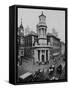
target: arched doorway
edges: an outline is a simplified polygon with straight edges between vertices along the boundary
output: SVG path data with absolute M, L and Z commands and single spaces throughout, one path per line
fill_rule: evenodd
M 42 55 L 42 62 L 44 62 L 44 55 Z

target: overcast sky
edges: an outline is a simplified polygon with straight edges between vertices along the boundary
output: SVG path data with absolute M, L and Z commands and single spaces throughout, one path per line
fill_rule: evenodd
M 52 10 L 48 10 L 44 9 L 46 10 L 42 9 L 32 9 L 22 8 L 18 8 L 18 28 L 21 22 L 21 18 L 22 18 L 22 22 L 24 27 L 24 29 L 29 26 L 31 30 L 35 31 L 36 33 L 36 26 L 39 22 L 39 16 L 43 10 L 44 15 L 46 15 L 46 22 L 48 29 L 47 27 L 47 32 L 52 32 L 52 30 L 54 27 L 57 33 L 58 31 L 58 36 L 61 40 L 65 42 L 65 12 L 64 11 Z

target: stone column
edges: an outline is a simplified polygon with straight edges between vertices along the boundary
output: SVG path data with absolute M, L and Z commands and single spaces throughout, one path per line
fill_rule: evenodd
M 45 27 L 44 29 L 44 39 L 45 37 Z
M 41 39 L 43 37 L 43 33 L 41 28 Z
M 45 51 L 45 63 L 46 61 L 46 49 Z
M 50 58 L 50 51 L 48 49 L 48 62 Z
M 36 50 L 36 59 L 38 63 L 38 50 Z

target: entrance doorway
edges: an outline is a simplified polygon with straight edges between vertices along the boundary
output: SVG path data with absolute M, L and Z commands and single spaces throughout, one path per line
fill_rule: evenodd
M 44 62 L 44 55 L 42 55 L 42 62 Z
M 48 50 L 46 50 L 46 61 L 48 61 Z

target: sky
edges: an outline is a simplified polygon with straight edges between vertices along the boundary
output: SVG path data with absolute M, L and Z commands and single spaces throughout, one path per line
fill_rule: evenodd
M 59 36 L 60 40 L 65 42 L 65 11 L 54 10 L 50 10 L 46 9 L 48 10 L 44 9 L 36 9 L 22 8 L 18 8 L 18 28 L 21 23 L 21 19 L 22 17 L 22 22 L 24 29 L 24 31 L 27 27 L 31 28 L 29 29 L 36 32 L 36 26 L 39 22 L 39 14 L 40 16 L 42 12 L 43 10 L 43 12 L 46 17 L 46 22 L 48 29 L 47 27 L 47 32 L 51 33 L 53 29 L 53 27 L 58 34 L 58 38 Z

